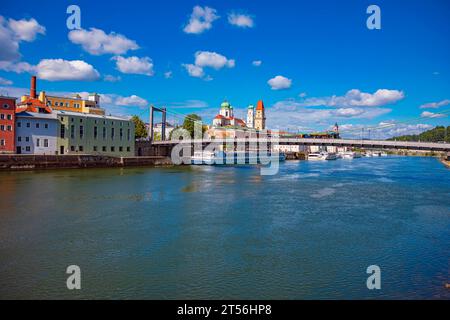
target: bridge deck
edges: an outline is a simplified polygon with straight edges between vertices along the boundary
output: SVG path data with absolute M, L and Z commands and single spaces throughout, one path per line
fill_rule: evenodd
M 153 145 L 163 145 L 172 146 L 178 144 L 208 144 L 212 143 L 217 144 L 229 143 L 262 144 L 301 145 L 311 145 L 344 146 L 370 148 L 393 149 L 408 149 L 419 150 L 442 151 L 450 151 L 450 144 L 446 143 L 411 142 L 401 141 L 371 140 L 333 139 L 315 139 L 293 138 L 248 138 L 244 139 L 205 139 L 183 140 L 157 141 L 152 142 Z

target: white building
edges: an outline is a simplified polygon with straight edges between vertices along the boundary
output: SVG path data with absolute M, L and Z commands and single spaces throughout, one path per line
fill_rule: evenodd
M 23 112 L 16 115 L 16 153 L 21 154 L 40 154 L 55 155 L 57 151 L 57 135 L 58 121 L 56 113 L 49 114 L 41 113 Z
M 246 124 L 244 120 L 237 118 L 234 117 L 234 113 L 233 108 L 227 101 L 224 101 L 221 105 L 219 113 L 213 120 L 213 126 L 218 127 L 233 126 L 242 127 L 246 127 Z
M 307 147 L 303 145 L 273 145 L 272 148 L 272 150 L 276 152 L 291 153 L 303 152 L 307 151 Z

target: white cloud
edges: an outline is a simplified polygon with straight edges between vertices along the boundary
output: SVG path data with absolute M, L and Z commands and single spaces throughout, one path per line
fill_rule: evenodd
M 335 115 L 341 117 L 352 117 L 360 115 L 364 113 L 365 111 L 364 109 L 350 108 L 340 108 L 335 111 L 334 112 Z
M 0 61 L 12 61 L 20 59 L 19 46 L 21 41 L 33 42 L 36 38 L 37 34 L 45 34 L 45 28 L 32 18 L 28 20 L 24 19 L 20 20 L 9 19 L 8 21 L 2 16 L 0 14 Z
M 16 36 L 18 40 L 30 42 L 34 41 L 38 33 L 44 35 L 46 31 L 45 27 L 41 26 L 33 17 L 29 20 L 22 19 L 20 20 L 8 19 L 9 27 L 13 32 Z
M 164 77 L 167 79 L 173 78 L 172 77 L 172 73 L 173 75 L 172 71 L 168 71 L 164 73 Z
M 13 83 L 13 82 L 7 79 L 0 77 L 0 85 L 12 85 Z
M 196 77 L 201 78 L 205 75 L 203 70 L 204 69 L 193 64 L 184 64 L 181 66 L 185 67 L 188 73 L 191 77 Z
M 108 82 L 112 82 L 113 83 L 121 81 L 121 77 L 120 76 L 106 75 L 104 77 L 104 81 Z
M 304 106 L 302 101 L 290 100 L 283 100 L 276 103 L 273 106 L 266 109 L 268 127 L 276 129 L 297 128 L 303 128 L 307 127 L 314 128 L 314 130 L 325 130 L 330 125 L 343 120 L 343 119 L 350 120 L 361 119 L 370 120 L 393 111 L 388 108 L 381 108 L 377 107 L 373 108 L 338 108 L 338 109 L 327 107 L 323 108 L 309 108 Z
M 108 35 L 102 30 L 91 27 L 89 31 L 83 29 L 81 30 L 73 30 L 69 32 L 68 36 L 71 42 L 81 45 L 84 50 L 93 55 L 112 54 L 120 55 L 126 53 L 130 50 L 135 50 L 139 48 L 136 42 L 127 38 L 123 35 L 112 32 Z
M 194 77 L 203 78 L 203 80 L 208 81 L 214 80 L 211 76 L 205 74 L 204 69 L 208 67 L 217 70 L 221 69 L 225 67 L 232 68 L 235 66 L 235 59 L 229 59 L 222 55 L 215 52 L 203 51 L 197 51 L 195 54 L 195 60 L 194 64 L 181 64 L 186 69 L 190 76 Z
M 235 65 L 235 60 L 231 59 L 228 59 L 224 56 L 215 52 L 203 51 L 197 51 L 195 54 L 195 65 L 202 68 L 206 67 L 210 67 L 216 69 L 216 70 L 220 69 L 224 67 L 233 68 Z
M 9 72 L 22 73 L 26 72 L 31 73 L 36 71 L 36 67 L 29 64 L 30 63 L 24 62 L 3 61 L 0 61 L 0 70 L 8 71 Z
M 340 128 L 341 136 L 344 138 L 361 138 L 362 130 L 364 128 L 364 136 L 368 138 L 370 130 L 370 137 L 373 139 L 385 139 L 403 135 L 419 134 L 423 132 L 432 128 L 434 126 L 427 124 L 408 124 L 398 123 L 394 121 L 384 121 L 386 122 L 381 122 L 375 125 L 349 124 L 343 124 L 339 126 Z
M 439 102 L 433 102 L 424 104 L 420 106 L 421 109 L 432 108 L 432 109 L 436 109 L 440 107 L 445 106 L 450 104 L 450 100 L 446 99 Z
M 42 59 L 36 67 L 37 74 L 38 78 L 45 80 L 54 81 L 76 80 L 81 81 L 88 81 L 97 80 L 100 76 L 97 70 L 91 65 L 83 61 L 79 60 L 75 60 L 71 61 L 60 59 Z
M 154 67 L 152 59 L 148 57 L 139 58 L 135 56 L 125 58 L 121 56 L 117 56 L 112 58 L 112 59 L 116 61 L 116 66 L 119 71 L 126 74 L 140 74 L 150 76 L 154 75 L 153 67 Z
M 270 85 L 272 90 L 281 90 L 290 88 L 292 84 L 292 80 L 280 75 L 277 76 L 267 81 L 269 82 L 266 82 Z
M 448 116 L 446 114 L 436 113 L 425 111 L 421 113 L 421 117 L 424 118 L 443 118 Z
M 262 65 L 262 61 L 260 60 L 256 60 L 252 62 L 252 65 L 256 67 L 258 67 Z
M 136 106 L 143 107 L 147 105 L 149 105 L 148 104 L 147 100 L 135 95 L 131 95 L 133 96 L 125 97 L 120 97 L 115 100 L 115 104 L 121 106 Z
M 252 17 L 249 15 L 233 13 L 230 13 L 228 16 L 228 22 L 233 25 L 244 28 L 251 28 L 254 26 L 254 22 Z
M 378 107 L 380 106 L 394 103 L 404 98 L 404 92 L 396 90 L 380 89 L 373 94 L 361 92 L 359 89 L 351 89 L 343 96 L 337 96 L 313 98 L 309 98 L 302 102 L 303 106 L 318 106 L 341 107 Z
M 199 34 L 203 32 L 212 28 L 212 24 L 215 20 L 219 18 L 215 9 L 206 6 L 204 7 L 199 6 L 195 6 L 189 20 L 188 24 L 183 29 L 185 33 L 194 34 Z

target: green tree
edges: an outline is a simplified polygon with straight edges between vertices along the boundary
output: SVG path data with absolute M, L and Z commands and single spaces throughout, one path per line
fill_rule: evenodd
M 202 118 L 199 116 L 195 114 L 190 114 L 185 117 L 182 127 L 184 127 L 182 128 L 188 131 L 191 137 L 194 137 L 194 130 L 195 126 L 195 125 L 200 126 L 201 126 L 202 134 L 202 136 L 205 131 L 207 127 L 202 124 Z M 202 138 L 200 137 L 196 137 L 194 138 Z
M 144 122 L 136 115 L 134 115 L 131 120 L 134 122 L 135 126 L 135 138 L 138 139 L 147 137 L 148 133 Z

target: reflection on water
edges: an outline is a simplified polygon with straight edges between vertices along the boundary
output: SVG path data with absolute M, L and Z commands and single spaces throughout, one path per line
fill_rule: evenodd
M 323 298 L 450 298 L 444 283 L 449 283 L 450 231 L 450 171 L 433 158 L 357 158 L 352 161 L 310 162 L 296 161 L 283 163 L 277 176 L 261 176 L 258 167 L 188 167 L 80 170 L 8 173 L 0 173 L 0 298 L 253 298 L 257 299 L 280 298 L 300 299 Z M 66 266 L 78 264 L 82 271 L 82 290 L 77 292 L 65 290 Z M 380 265 L 382 272 L 382 290 L 374 292 L 366 289 L 366 267 L 373 264 Z

